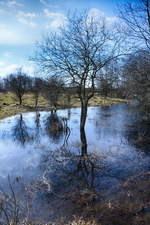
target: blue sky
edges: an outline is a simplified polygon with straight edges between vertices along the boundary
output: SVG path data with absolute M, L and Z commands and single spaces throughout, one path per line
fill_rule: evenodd
M 47 32 L 51 30 L 56 30 L 61 24 L 65 23 L 68 11 L 82 10 L 86 9 L 90 13 L 93 15 L 101 14 L 105 16 L 108 22 L 115 21 L 116 19 L 115 13 L 114 11 L 117 4 L 123 2 L 123 0 L 58 0 L 0 0 L 0 76 L 2 77 L 12 72 L 17 68 L 22 66 L 25 71 L 33 75 L 35 70 L 33 63 L 29 61 L 29 57 L 33 55 L 35 48 L 35 42 L 41 39 L 42 35 Z

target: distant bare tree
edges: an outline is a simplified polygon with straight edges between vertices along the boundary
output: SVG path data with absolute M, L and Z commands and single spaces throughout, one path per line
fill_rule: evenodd
M 41 78 L 37 77 L 33 79 L 32 82 L 32 93 L 34 94 L 35 104 L 36 109 L 37 108 L 39 96 L 42 91 L 43 87 L 43 80 Z
M 101 95 L 107 97 L 112 97 L 113 93 L 118 87 L 120 79 L 119 68 L 119 64 L 117 62 L 113 61 L 112 62 L 106 65 L 100 72 L 100 74 L 98 80 L 98 88 Z
M 123 20 L 128 27 L 128 35 L 132 36 L 134 38 L 142 41 L 142 46 L 145 41 L 145 43 L 149 50 L 150 48 L 150 0 L 130 0 L 125 3 L 120 5 L 119 5 L 118 9 L 119 13 L 119 17 Z
M 55 109 L 57 109 L 58 105 L 58 100 L 61 92 L 64 86 L 64 84 L 63 80 L 58 77 L 50 77 L 46 79 L 43 86 L 43 90 L 42 91 L 44 95 L 49 102 L 54 108 Z
M 22 103 L 22 98 L 25 93 L 28 89 L 29 78 L 28 78 L 26 73 L 23 72 L 21 68 L 20 68 L 18 69 L 17 69 L 15 73 L 10 74 L 5 80 L 5 85 L 7 89 L 7 90 L 11 91 L 15 94 L 19 101 L 20 106 Z
M 150 102 L 150 52 L 142 50 L 143 51 L 139 51 L 135 52 L 130 56 L 129 56 L 124 65 L 123 71 L 126 85 L 126 90 L 129 98 L 134 99 L 138 99 L 142 104 Z
M 5 90 L 4 86 L 4 82 L 3 79 L 0 78 L 0 92 L 3 92 Z

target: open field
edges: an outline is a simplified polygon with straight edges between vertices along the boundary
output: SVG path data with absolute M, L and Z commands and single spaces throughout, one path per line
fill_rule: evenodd
M 23 104 L 21 105 L 19 105 L 18 101 L 15 95 L 14 94 L 9 92 L 10 93 L 1 93 L 0 96 L 0 119 L 13 115 L 26 112 L 34 111 L 36 110 L 35 106 L 35 102 L 34 95 L 30 93 L 23 96 Z M 107 105 L 123 103 L 125 102 L 125 100 L 113 98 L 106 98 L 95 95 L 89 102 L 89 106 L 94 106 Z M 74 95 L 72 95 L 70 100 L 70 104 L 68 104 L 67 96 L 66 95 L 62 95 L 59 100 L 58 103 L 58 108 L 60 109 L 72 107 L 80 107 L 80 101 L 78 97 Z M 38 109 L 47 111 L 52 109 L 52 107 L 48 101 L 42 96 L 40 96 L 38 102 Z

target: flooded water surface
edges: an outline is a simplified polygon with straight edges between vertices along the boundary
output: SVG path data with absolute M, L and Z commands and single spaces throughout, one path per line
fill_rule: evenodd
M 126 178 L 149 168 L 150 159 L 149 155 L 139 148 L 135 147 L 132 141 L 130 141 L 130 135 L 133 129 L 132 124 L 139 116 L 137 112 L 130 108 L 125 104 L 116 105 L 101 107 L 89 107 L 85 130 L 87 145 L 87 150 L 88 154 L 86 158 L 82 156 L 82 151 L 80 137 L 80 108 L 67 109 L 63 110 L 59 110 L 55 113 L 47 112 L 38 112 L 27 113 L 6 118 L 0 121 L 0 180 L 1 186 L 6 185 L 8 178 L 8 174 L 12 178 L 22 179 L 25 184 L 34 183 L 40 190 L 35 200 L 39 203 L 37 210 L 43 205 L 43 201 L 42 188 L 48 195 L 48 199 L 53 196 L 51 200 L 51 212 L 48 219 L 52 219 L 54 215 L 55 211 L 53 206 L 57 206 L 59 200 L 59 205 L 64 207 L 64 201 L 61 202 L 58 196 L 61 196 L 74 190 L 78 190 L 93 189 L 97 192 L 105 192 L 114 187 Z M 50 205 L 47 200 L 45 206 Z M 61 216 L 63 211 L 57 214 Z M 44 209 L 40 212 L 46 213 Z M 41 184 L 41 190 L 39 187 Z

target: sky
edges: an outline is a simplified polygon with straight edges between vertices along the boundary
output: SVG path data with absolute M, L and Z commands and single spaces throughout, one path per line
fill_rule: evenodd
M 0 77 L 4 77 L 9 74 L 14 72 L 18 68 L 22 67 L 24 71 L 33 76 L 36 72 L 35 64 L 29 60 L 34 54 L 36 47 L 36 43 L 42 39 L 42 36 L 50 31 L 56 31 L 60 26 L 66 22 L 68 12 L 74 12 L 77 10 L 81 11 L 86 10 L 93 15 L 99 14 L 105 16 L 108 22 L 114 21 L 117 19 L 115 10 L 117 5 L 123 2 L 123 0 L 0 0 Z

